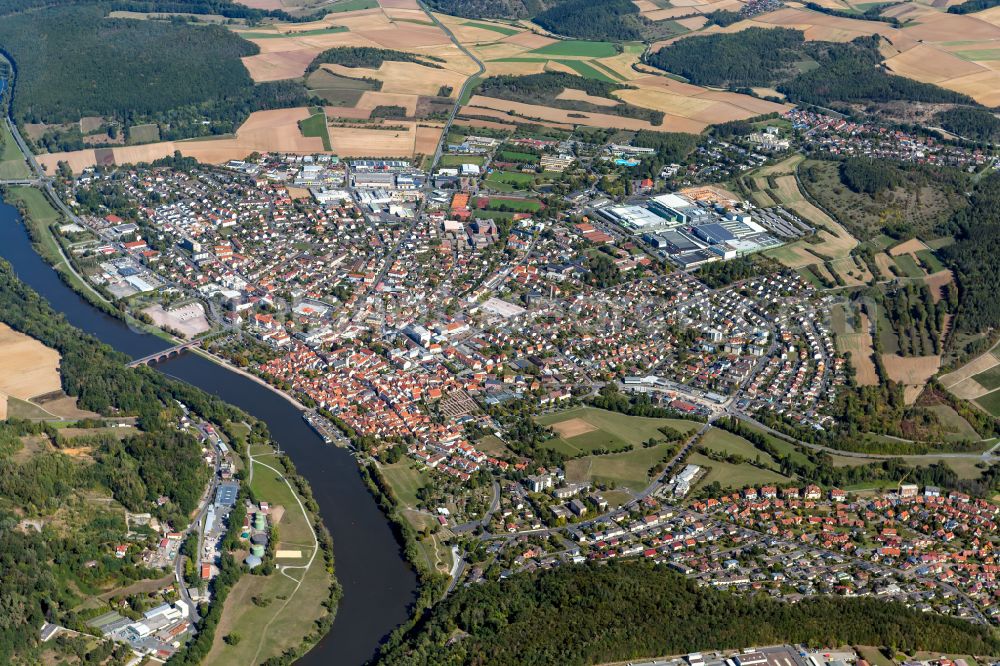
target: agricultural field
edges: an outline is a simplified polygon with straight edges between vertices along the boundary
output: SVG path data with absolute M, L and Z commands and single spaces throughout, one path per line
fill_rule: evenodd
M 0 180 L 7 179 L 30 178 L 31 172 L 6 123 L 2 122 L 0 126 Z
M 842 353 L 851 352 L 851 363 L 855 370 L 855 379 L 860 386 L 873 386 L 878 385 L 879 381 L 873 359 L 873 342 L 871 325 L 867 315 L 860 312 L 857 318 L 857 329 L 845 325 L 842 332 L 834 330 L 838 350 Z
M 299 127 L 304 137 L 319 137 L 323 143 L 324 150 L 328 151 L 332 150 L 330 139 L 328 132 L 326 115 L 323 109 L 311 109 L 312 115 L 305 119 L 299 122 Z
M 997 388 L 990 385 L 996 381 L 995 377 L 1000 374 L 1000 360 L 997 355 L 990 351 L 973 359 L 961 367 L 940 377 L 940 381 L 943 387 L 958 397 L 968 400 L 975 400 L 986 395 Z M 981 377 L 986 385 L 979 383 Z
M 859 243 L 846 229 L 824 212 L 808 201 L 799 189 L 795 174 L 804 158 L 800 155 L 795 155 L 779 163 L 759 170 L 748 178 L 755 191 L 765 191 L 775 203 L 798 215 L 818 229 L 815 242 L 800 240 L 780 247 L 767 250 L 764 254 L 791 268 L 814 267 L 827 261 L 846 258 Z
M 975 402 L 988 413 L 996 417 L 1000 417 L 1000 390 L 995 390 L 975 399 Z
M 172 155 L 178 150 L 184 156 L 195 158 L 202 162 L 218 164 L 234 159 L 242 159 L 253 152 L 279 151 L 300 154 L 311 154 L 328 152 L 324 147 L 322 137 L 304 137 L 298 124 L 313 115 L 308 107 L 297 108 L 254 112 L 238 130 L 235 137 L 204 140 L 169 141 L 137 146 L 120 146 L 102 149 L 88 149 L 79 151 L 38 155 L 37 160 L 50 173 L 55 173 L 59 161 L 66 161 L 74 172 L 78 173 L 84 169 L 101 163 L 106 150 L 110 155 L 110 164 L 123 164 L 141 162 L 149 162 Z
M 0 324 L 0 402 L 2 402 L 2 411 L 6 414 L 8 395 L 29 403 L 33 397 L 62 392 L 61 381 L 59 371 L 59 353 L 45 346 L 31 337 L 15 331 L 5 324 Z
M 582 407 L 537 417 L 537 422 L 552 428 L 556 436 L 544 444 L 569 456 L 589 453 L 597 449 L 615 449 L 630 445 L 634 449 L 649 439 L 662 439 L 663 435 L 657 429 L 666 426 L 685 432 L 692 432 L 696 427 L 695 422 L 682 420 L 635 417 L 590 407 Z

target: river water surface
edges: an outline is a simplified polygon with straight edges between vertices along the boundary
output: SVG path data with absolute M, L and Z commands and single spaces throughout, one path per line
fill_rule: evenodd
M 196 355 L 187 354 L 158 365 L 156 369 L 190 383 L 233 404 L 265 422 L 273 436 L 311 485 L 323 520 L 332 536 L 336 563 L 336 575 L 344 590 L 332 631 L 298 663 L 309 666 L 359 666 L 373 656 L 381 640 L 407 617 L 408 606 L 415 599 L 416 577 L 404 559 L 389 524 L 362 481 L 354 458 L 344 449 L 325 444 L 305 422 L 295 406 L 266 387 Z M 0 202 L 0 255 L 11 263 L 20 279 L 45 297 L 69 322 L 132 357 L 139 358 L 168 347 L 169 343 L 149 334 L 138 332 L 94 307 L 68 287 L 48 264 L 36 253 L 15 209 Z

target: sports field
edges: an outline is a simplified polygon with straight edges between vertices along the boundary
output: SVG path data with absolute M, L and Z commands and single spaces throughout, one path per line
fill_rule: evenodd
M 592 452 L 596 449 L 616 449 L 627 445 L 635 447 L 650 438 L 663 439 L 663 435 L 656 429 L 665 426 L 684 432 L 691 432 L 698 426 L 695 422 L 683 420 L 635 417 L 590 407 L 582 407 L 541 416 L 536 419 L 538 423 L 551 427 L 558 435 L 544 444 L 569 456 Z

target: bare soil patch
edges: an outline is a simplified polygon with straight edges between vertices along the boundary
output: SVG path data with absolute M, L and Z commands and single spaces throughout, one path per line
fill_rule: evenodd
M 559 423 L 553 424 L 552 429 L 560 436 L 567 439 L 598 430 L 596 426 L 580 418 L 574 418 Z

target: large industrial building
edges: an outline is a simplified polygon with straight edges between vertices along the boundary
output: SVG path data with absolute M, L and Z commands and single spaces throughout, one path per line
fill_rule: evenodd
M 752 213 L 741 211 L 730 211 L 723 207 L 705 202 L 695 202 L 680 194 L 670 193 L 653 197 L 640 204 L 604 208 L 597 211 L 605 219 L 638 236 L 672 262 L 684 268 L 693 268 L 708 262 L 730 259 L 780 245 L 782 241 L 754 219 Z

